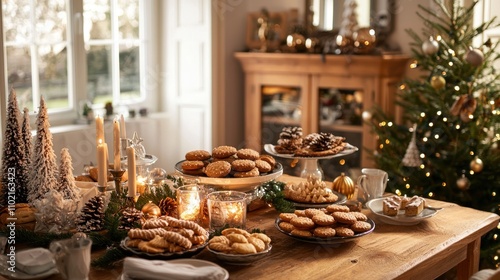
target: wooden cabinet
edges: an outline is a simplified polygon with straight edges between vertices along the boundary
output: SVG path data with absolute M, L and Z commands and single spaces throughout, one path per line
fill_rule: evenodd
M 396 93 L 404 75 L 409 57 L 402 55 L 336 55 L 304 54 L 262 53 L 240 52 L 234 55 L 241 63 L 245 76 L 245 136 L 246 146 L 262 151 L 263 144 L 269 143 L 274 144 L 281 130 L 281 126 L 301 126 L 305 135 L 312 132 L 331 132 L 337 135 L 346 134 L 347 142 L 360 144 L 359 167 L 370 167 L 375 165 L 364 148 L 372 150 L 376 148 L 376 138 L 368 125 L 364 124 L 361 118 L 361 111 L 367 111 L 377 103 L 384 111 L 396 116 L 400 115 L 395 105 Z M 269 104 L 269 99 L 285 111 L 280 115 L 266 115 L 264 108 Z M 350 100 L 349 106 L 351 111 L 347 112 L 337 104 L 338 99 Z M 266 126 L 266 123 L 274 123 L 274 126 Z M 345 119 L 337 117 L 344 114 Z M 275 134 L 271 138 L 268 134 Z

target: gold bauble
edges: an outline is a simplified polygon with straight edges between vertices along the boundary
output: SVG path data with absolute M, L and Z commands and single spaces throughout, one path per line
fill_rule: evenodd
M 144 205 L 141 210 L 141 211 L 144 215 L 146 218 L 150 218 L 159 217 L 161 214 L 161 209 L 155 204 L 150 201 Z
M 476 156 L 470 163 L 470 169 L 476 173 L 482 172 L 484 165 L 482 160 Z
M 353 180 L 349 177 L 344 174 L 346 173 L 341 173 L 341 175 L 337 177 L 333 180 L 332 187 L 333 191 L 334 191 L 338 192 L 347 196 L 347 199 L 351 199 L 353 197 L 355 190 L 355 188 Z
M 437 90 L 443 89 L 446 84 L 446 80 L 441 76 L 437 75 L 432 77 L 430 82 L 432 87 Z
M 354 47 L 354 52 L 362 54 L 366 54 L 371 52 L 375 49 L 377 41 L 376 40 L 375 30 L 370 28 L 364 27 L 366 28 L 360 28 L 355 32 L 353 33 Z
M 470 186 L 470 181 L 463 173 L 461 177 L 461 178 L 458 179 L 456 183 L 458 188 L 461 190 L 468 190 Z

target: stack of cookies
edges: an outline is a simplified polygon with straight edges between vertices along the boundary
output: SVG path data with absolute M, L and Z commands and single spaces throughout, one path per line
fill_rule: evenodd
M 278 225 L 281 230 L 295 236 L 302 237 L 317 237 L 321 238 L 342 237 L 352 237 L 356 234 L 369 231 L 372 227 L 366 215 L 360 212 L 352 212 L 347 205 L 332 204 L 322 209 L 314 208 L 310 208 L 302 210 L 297 210 L 293 213 L 280 213 L 279 218 Z
M 232 146 L 218 146 L 212 150 L 212 153 L 204 150 L 195 150 L 187 152 L 185 156 L 186 160 L 182 162 L 181 167 L 184 174 L 199 176 L 205 176 L 213 178 L 236 177 L 236 178 L 255 177 L 261 174 L 270 172 L 274 169 L 276 162 L 272 156 L 268 155 L 262 155 L 258 152 L 252 149 L 248 148 L 237 149 Z
M 318 157 L 334 155 L 344 150 L 347 145 L 344 137 L 336 136 L 331 133 L 326 133 L 322 132 L 318 133 L 311 133 L 303 137 L 302 134 L 302 129 L 299 127 L 284 127 L 278 138 L 277 144 L 274 148 L 277 153 L 284 154 L 290 154 L 301 157 Z
M 304 203 L 333 203 L 338 200 L 338 196 L 327 186 L 325 182 L 319 179 L 313 178 L 308 178 L 306 182 L 302 182 L 298 184 L 290 184 L 286 185 L 283 192 L 285 197 L 290 200 L 297 202 Z

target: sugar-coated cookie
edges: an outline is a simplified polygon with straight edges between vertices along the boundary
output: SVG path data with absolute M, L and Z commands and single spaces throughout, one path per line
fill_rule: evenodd
M 231 164 L 225 161 L 216 161 L 218 162 L 213 162 L 207 165 L 206 169 L 205 167 L 205 172 L 208 177 L 219 178 L 225 177 L 226 176 L 230 173 L 231 169 Z
M 203 161 L 195 160 L 187 160 L 183 162 L 182 162 L 181 166 L 183 170 L 196 170 L 204 167 L 205 165 Z
M 324 214 L 318 214 L 314 216 L 311 218 L 315 224 L 319 225 L 320 226 L 330 226 L 334 225 L 336 221 L 335 220 L 333 216 L 329 215 L 322 213 Z
M 270 155 L 261 155 L 260 158 L 260 160 L 262 160 L 270 164 L 271 168 L 271 169 L 275 169 L 274 168 L 276 164 L 276 160 Z
M 251 160 L 245 159 L 235 159 L 231 164 L 231 166 L 234 171 L 243 172 L 249 171 L 255 168 L 256 166 L 256 162 Z
M 290 232 L 290 233 L 295 236 L 302 237 L 312 237 L 312 233 L 308 230 L 300 229 L 295 229 Z
M 355 232 L 362 233 L 360 232 L 365 232 L 371 229 L 371 224 L 367 222 L 363 221 L 356 221 L 356 222 L 352 224 L 350 228 Z
M 336 221 L 340 223 L 349 224 L 354 224 L 357 220 L 355 216 L 350 213 L 346 212 L 335 212 L 331 214 Z
M 236 172 L 234 173 L 234 177 L 239 178 L 256 177 L 260 175 L 260 174 L 257 168 L 255 166 L 252 170 L 244 172 Z
M 344 205 L 335 204 L 331 204 L 326 207 L 327 212 L 331 213 L 336 212 L 350 212 L 350 210 L 348 206 Z
M 305 217 L 294 217 L 296 218 L 292 218 L 290 222 L 295 228 L 300 229 L 310 229 L 314 227 L 315 225 L 315 224 L 311 218 Z
M 260 173 L 266 173 L 271 171 L 272 169 L 271 165 L 267 162 L 263 160 L 259 159 L 258 159 L 254 161 L 255 163 L 255 165 L 258 169 Z
M 255 160 L 259 159 L 260 155 L 260 153 L 255 150 L 248 148 L 244 148 L 239 150 L 238 149 L 237 154 L 238 158 L 243 159 Z
M 293 213 L 281 213 L 280 212 L 279 217 L 281 221 L 290 222 L 291 219 L 295 217 L 297 217 L 297 215 Z
M 292 223 L 281 221 L 278 225 L 282 230 L 286 232 L 290 232 L 296 228 L 291 224 Z
M 354 231 L 352 229 L 345 227 L 337 227 L 335 228 L 336 234 L 337 236 L 344 237 L 350 237 L 354 236 Z
M 213 149 L 212 152 L 212 157 L 220 159 L 223 158 L 227 158 L 237 153 L 237 149 L 235 147 L 231 146 L 223 145 L 225 146 L 219 146 Z
M 208 151 L 204 150 L 192 150 L 194 151 L 190 151 L 185 154 L 185 159 L 191 161 L 203 161 L 207 160 L 211 158 L 211 154 Z
M 320 226 L 322 227 L 316 227 L 313 232 L 313 235 L 319 237 L 334 237 L 336 234 L 336 230 L 330 227 L 324 227 Z

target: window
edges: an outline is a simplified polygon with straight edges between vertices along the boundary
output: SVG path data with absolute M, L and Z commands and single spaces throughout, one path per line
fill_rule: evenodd
M 149 1 L 131 0 L 2 0 L 2 7 L 7 89 L 12 87 L 16 90 L 20 108 L 26 107 L 32 112 L 37 109 L 41 95 L 46 99 L 50 114 L 63 116 L 67 119 L 74 120 L 78 111 L 82 108 L 84 103 L 90 102 L 95 109 L 103 109 L 105 103 L 111 102 L 116 109 L 121 105 L 139 104 L 145 100 L 145 93 L 141 84 L 143 80 L 144 64 L 145 42 L 141 19 L 145 18 L 143 3 Z

